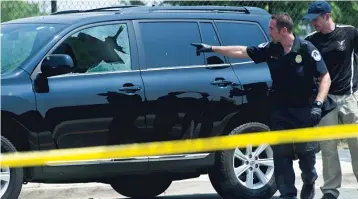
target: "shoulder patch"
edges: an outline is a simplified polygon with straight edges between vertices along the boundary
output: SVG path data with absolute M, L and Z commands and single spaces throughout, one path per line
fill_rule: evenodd
M 313 50 L 311 54 L 312 58 L 316 61 L 320 61 L 321 60 L 321 56 L 318 50 Z
M 270 42 L 264 42 L 266 43 L 262 43 L 258 45 L 259 48 L 263 48 L 267 46 L 269 43 Z

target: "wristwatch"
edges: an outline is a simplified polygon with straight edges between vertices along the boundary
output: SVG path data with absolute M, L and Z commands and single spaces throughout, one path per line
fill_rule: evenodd
M 320 101 L 314 101 L 313 105 L 314 105 L 321 108 L 323 105 L 324 104 Z

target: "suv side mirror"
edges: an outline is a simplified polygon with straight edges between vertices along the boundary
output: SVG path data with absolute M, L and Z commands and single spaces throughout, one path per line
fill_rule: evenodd
M 43 60 L 41 67 L 42 75 L 46 77 L 47 77 L 64 74 L 72 72 L 74 68 L 74 64 L 72 59 L 69 55 L 65 54 L 53 54 L 48 56 Z

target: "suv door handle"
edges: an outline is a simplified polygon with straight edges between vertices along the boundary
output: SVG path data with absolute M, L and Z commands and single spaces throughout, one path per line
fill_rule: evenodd
M 126 86 L 119 88 L 119 91 L 121 91 L 129 93 L 133 93 L 142 89 L 140 86 L 132 85 L 134 86 Z
M 225 79 L 220 78 L 216 78 L 215 80 L 210 83 L 213 85 L 219 86 L 221 87 L 225 87 L 229 85 L 233 84 L 233 82 L 225 80 Z

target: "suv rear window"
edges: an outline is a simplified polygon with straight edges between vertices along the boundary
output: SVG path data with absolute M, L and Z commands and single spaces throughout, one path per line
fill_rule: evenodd
M 220 35 L 223 42 L 223 45 L 240 45 L 245 46 L 258 45 L 267 41 L 264 36 L 259 26 L 253 23 L 249 23 L 227 22 L 217 22 L 217 27 Z M 231 58 L 227 58 L 229 59 L 231 63 L 236 63 L 248 61 L 251 61 L 251 59 Z
M 140 22 L 139 24 L 141 36 L 143 44 L 147 68 L 174 67 L 196 65 L 205 65 L 203 53 L 198 56 L 196 54 L 196 48 L 189 44 L 201 42 L 198 24 L 195 22 L 171 22 Z

